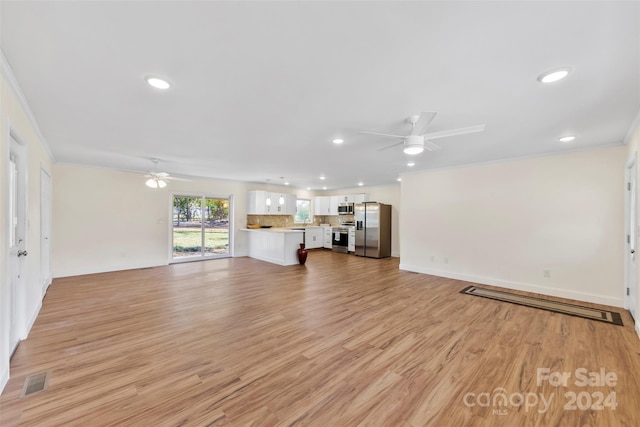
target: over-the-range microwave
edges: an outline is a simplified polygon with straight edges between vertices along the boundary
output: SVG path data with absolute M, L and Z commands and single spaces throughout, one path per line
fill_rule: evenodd
M 343 203 L 345 202 L 338 204 L 338 214 L 341 215 L 353 215 L 354 213 L 354 203 Z

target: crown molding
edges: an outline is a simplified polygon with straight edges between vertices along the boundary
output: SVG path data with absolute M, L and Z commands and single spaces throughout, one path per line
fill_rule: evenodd
M 52 161 L 55 161 L 52 151 L 43 134 L 24 94 L 3 51 L 0 48 L 0 72 L 4 77 L 15 95 L 18 99 L 27 117 L 42 145 Z
M 629 128 L 623 140 L 623 142 L 626 146 L 631 140 L 635 132 L 640 126 L 640 110 L 639 110 Z

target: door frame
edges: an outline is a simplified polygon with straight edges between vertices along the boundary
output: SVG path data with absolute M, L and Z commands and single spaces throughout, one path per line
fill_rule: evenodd
M 40 174 L 40 254 L 41 258 L 40 263 L 40 275 L 43 297 L 52 281 L 51 266 L 51 247 L 52 213 L 52 175 L 41 165 Z
M 25 292 L 27 284 L 27 274 L 26 261 L 23 256 L 16 265 L 20 272 L 20 283 L 16 286 L 12 278 L 14 273 L 12 261 L 14 256 L 12 248 L 7 245 L 6 260 L 6 281 L 9 298 L 6 304 L 8 325 L 9 354 L 12 355 L 25 335 L 26 324 L 25 319 Z M 18 193 L 17 198 L 19 221 L 22 237 L 22 241 L 17 250 L 26 250 L 27 246 L 28 178 L 27 169 L 28 165 L 26 144 L 16 131 L 9 124 L 9 155 L 7 159 L 7 174 L 11 173 L 10 163 L 12 154 L 18 157 Z M 7 237 L 10 235 L 11 219 L 10 200 L 7 200 L 7 215 L 5 227 Z M 11 197 L 11 189 L 7 188 L 7 198 Z M 8 188 L 11 181 L 7 179 Z
M 625 226 L 624 230 L 625 234 L 624 239 L 624 282 L 623 286 L 624 304 L 624 308 L 635 314 L 634 322 L 637 333 L 640 337 L 640 323 L 637 318 L 639 316 L 637 296 L 638 296 L 638 280 L 637 259 L 635 254 L 629 254 L 630 250 L 638 251 L 637 244 L 637 231 L 638 226 L 637 221 L 638 214 L 637 207 L 637 197 L 638 193 L 637 186 L 637 152 L 634 151 L 626 163 L 625 168 Z M 631 299 L 626 290 L 635 287 L 635 307 L 631 307 Z M 630 255 L 636 261 L 630 262 Z
M 205 193 L 197 193 L 185 191 L 170 192 L 168 215 L 168 263 L 173 264 L 206 260 L 230 258 L 234 256 L 235 227 L 234 216 L 235 209 L 234 204 L 234 198 L 233 194 L 226 196 L 212 195 Z M 198 256 L 179 258 L 173 258 L 173 203 L 176 196 L 188 197 L 206 199 L 224 199 L 228 200 L 229 206 L 228 210 L 229 220 L 228 224 L 229 230 L 229 249 L 227 254 L 221 255 Z

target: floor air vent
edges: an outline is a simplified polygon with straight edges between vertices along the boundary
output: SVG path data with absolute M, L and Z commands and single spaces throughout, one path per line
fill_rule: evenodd
M 21 395 L 21 398 L 46 390 L 48 383 L 48 376 L 49 372 L 35 374 L 28 376 L 25 380 Z

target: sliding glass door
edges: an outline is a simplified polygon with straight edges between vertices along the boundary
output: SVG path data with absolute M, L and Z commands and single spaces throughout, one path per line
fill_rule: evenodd
M 196 196 L 176 195 L 173 198 L 173 224 L 172 241 L 173 251 L 172 255 L 173 259 L 225 257 L 230 255 L 229 249 L 230 241 L 229 210 L 230 199 L 226 198 L 213 198 Z

